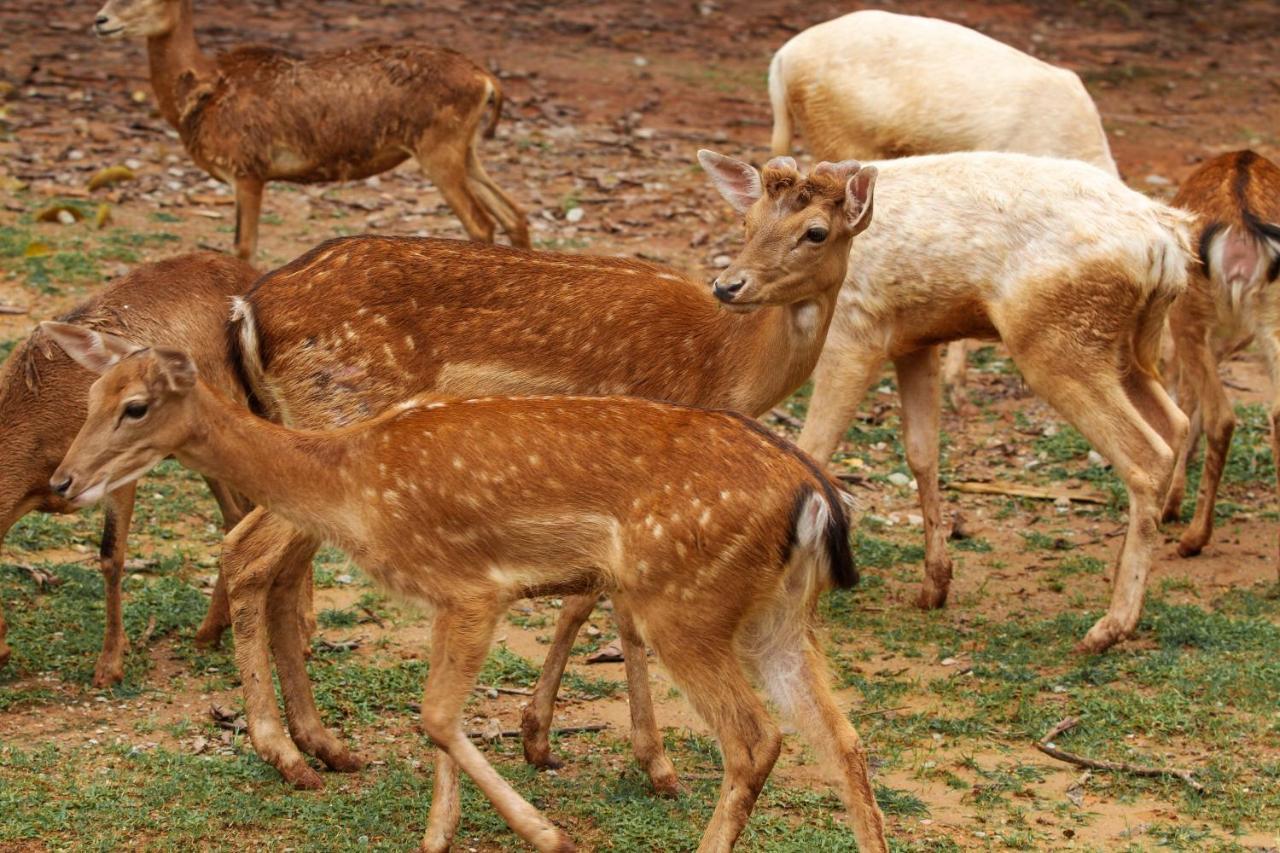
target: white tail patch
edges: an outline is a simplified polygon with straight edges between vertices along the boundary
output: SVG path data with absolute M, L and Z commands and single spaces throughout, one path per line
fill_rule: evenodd
M 813 492 L 805 500 L 796 523 L 796 548 L 812 552 L 816 551 L 821 553 L 824 534 L 831 517 L 831 510 L 826 501 L 819 493 Z
M 1248 232 L 1228 225 L 1210 239 L 1204 260 L 1208 268 L 1211 280 L 1218 290 L 1220 298 L 1225 298 L 1232 315 L 1238 317 L 1247 312 L 1249 299 L 1264 283 L 1265 274 L 1270 261 L 1268 241 L 1260 241 Z

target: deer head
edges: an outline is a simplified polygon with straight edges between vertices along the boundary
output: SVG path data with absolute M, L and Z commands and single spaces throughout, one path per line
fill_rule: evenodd
M 99 38 L 112 39 L 129 37 L 146 38 L 163 36 L 173 30 L 178 20 L 179 0 L 109 0 L 96 15 L 94 22 L 94 32 Z
M 90 505 L 117 488 L 139 478 L 185 442 L 195 426 L 188 400 L 198 378 L 195 364 L 185 352 L 165 348 L 145 348 L 116 336 L 65 323 L 43 322 L 40 327 L 79 364 L 101 375 L 90 388 L 87 418 L 50 481 L 50 488 L 75 506 Z
M 851 239 L 871 224 L 876 168 L 851 161 L 818 163 L 808 175 L 800 173 L 792 157 L 771 158 L 761 173 L 749 164 L 702 149 L 697 156 L 722 196 L 745 217 L 746 244 L 731 265 L 713 281 L 713 293 L 722 303 L 739 310 L 750 310 L 764 305 L 796 303 L 838 287 L 846 274 Z

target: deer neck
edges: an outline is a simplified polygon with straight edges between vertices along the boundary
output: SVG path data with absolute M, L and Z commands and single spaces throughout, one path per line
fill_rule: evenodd
M 819 358 L 835 308 L 839 287 L 832 287 L 809 299 L 792 304 L 762 308 L 745 317 L 722 312 L 721 327 L 731 343 L 726 349 L 731 355 L 731 363 L 740 366 L 732 371 L 736 378 L 731 408 L 754 415 L 761 414 L 784 399 L 804 382 L 812 372 Z
M 338 435 L 298 432 L 257 417 L 200 383 L 194 391 L 191 436 L 173 454 L 184 465 L 231 487 L 257 505 L 271 510 L 300 528 L 319 537 L 341 541 L 348 540 L 344 497 L 352 493 L 352 485 L 343 475 L 350 455 L 348 441 Z
M 214 78 L 216 74 L 216 63 L 200 50 L 195 38 L 191 0 L 180 0 L 174 25 L 167 34 L 147 38 L 151 80 L 160 112 L 171 126 L 179 129 L 184 111 L 186 95 L 194 88 L 196 83 Z

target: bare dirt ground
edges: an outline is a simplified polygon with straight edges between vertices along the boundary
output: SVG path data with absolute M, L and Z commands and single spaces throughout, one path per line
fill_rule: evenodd
M 832 613 L 832 649 L 853 717 L 882 766 L 877 781 L 924 804 L 889 811 L 890 832 L 901 849 L 1280 847 L 1280 765 L 1273 715 L 1217 701 L 1248 687 L 1274 707 L 1280 693 L 1274 667 L 1241 668 L 1225 683 L 1178 680 L 1199 666 L 1227 672 L 1239 649 L 1167 638 L 1170 614 L 1229 613 L 1240 590 L 1268 603 L 1277 576 L 1274 483 L 1263 432 L 1243 428 L 1235 452 L 1262 460 L 1227 481 L 1219 533 L 1201 558 L 1178 560 L 1172 526 L 1152 583 L 1162 609 L 1111 663 L 1078 664 L 1062 649 L 1104 604 L 1109 588 L 1094 564 L 1114 558 L 1123 511 L 947 493 L 981 547 L 959 553 L 950 609 L 930 616 L 910 611 L 917 566 L 914 492 L 885 479 L 902 465 L 891 382 L 870 396 L 840 462 L 866 481 L 855 488 L 869 519 L 859 553 L 873 582 L 849 613 Z M 292 3 L 231 1 L 196 8 L 197 29 L 207 51 L 259 41 L 305 52 L 372 41 L 416 40 L 455 47 L 497 72 L 507 93 L 507 115 L 482 155 L 493 178 L 526 208 L 541 248 L 642 256 L 706 275 L 739 239 L 738 226 L 693 163 L 699 146 L 759 161 L 765 158 L 770 124 L 764 75 L 771 52 L 794 33 L 852 8 L 829 2 Z M 193 166 L 154 108 L 142 44 L 97 42 L 89 33 L 94 2 L 0 5 L 0 300 L 29 313 L 0 316 L 0 341 L 15 340 L 136 262 L 232 242 L 230 193 Z M 1082 74 L 1100 109 L 1120 168 L 1129 184 L 1162 199 L 1204 157 L 1244 146 L 1280 158 L 1280 83 L 1274 72 L 1276 2 L 941 2 L 878 3 L 888 10 L 945 16 Z M 249 759 L 243 737 L 210 721 L 208 706 L 239 707 L 228 657 L 192 653 L 189 628 L 135 641 L 129 678 L 120 691 L 90 691 L 82 670 L 39 669 L 20 646 L 0 686 L 0 745 L 15 751 L 0 753 L 1 849 L 76 847 L 82 838 L 32 805 L 38 777 L 29 755 L 73 748 L 87 773 L 107 774 L 123 760 L 107 746 Z M 999 352 L 985 354 L 974 374 L 976 414 L 946 414 L 947 481 L 1003 479 L 1043 486 L 1106 483 L 1106 471 L 1070 445 L 1055 413 L 1029 396 Z M 340 186 L 268 187 L 258 263 L 267 269 L 334 235 L 366 232 L 463 236 L 463 230 L 411 162 L 376 179 Z M 421 659 L 427 635 L 420 613 L 376 597 L 338 562 L 316 605 L 337 614 L 321 633 L 329 642 L 360 638 L 341 665 L 391 667 Z M 174 559 L 187 587 L 207 580 L 217 548 L 216 513 L 205 496 L 179 474 L 167 475 L 177 493 L 157 492 L 135 523 L 133 552 L 141 559 Z M 1173 782 L 1144 782 L 1058 765 L 1031 747 L 1050 722 L 1080 711 L 1117 737 L 1083 742 L 1082 751 L 1207 770 L 1210 792 L 1201 799 Z M 603 739 L 563 739 L 566 783 L 604 784 L 573 764 L 602 760 L 607 774 L 627 767 L 625 691 L 601 697 L 570 689 L 559 723 L 609 723 Z M 1079 618 L 1058 636 L 1026 640 L 1047 657 L 1030 667 L 1039 684 L 1025 695 L 964 685 L 1000 682 L 993 637 L 1061 615 Z M 334 686 L 344 731 L 380 762 L 413 762 L 427 757 L 404 708 L 375 723 L 345 704 Z M 298 841 L 247 819 L 169 834 L 162 811 L 156 825 L 130 838 L 146 846 L 277 846 Z M 21 564 L 82 565 L 96 535 L 93 520 L 79 520 L 65 539 L 6 546 L 0 578 L 27 584 Z M 539 662 L 555 604 L 540 602 L 512 615 L 503 642 L 516 656 Z M 589 847 L 642 850 L 692 846 L 695 839 L 626 842 L 595 812 L 575 816 L 574 830 Z M 811 757 L 790 741 L 772 785 L 783 791 L 819 789 Z M 1264 370 L 1248 354 L 1228 367 L 1238 401 L 1256 406 L 1271 399 Z M 659 671 L 659 720 L 672 732 L 705 730 Z M 478 700 L 476 719 L 517 727 L 519 693 Z M 835 802 L 801 805 L 784 799 L 761 807 L 795 824 L 815 823 Z M 34 222 L 33 214 L 56 199 L 80 205 L 90 219 L 72 224 Z M 1130 681 L 1174 648 L 1210 656 L 1184 658 L 1163 682 Z M 137 179 L 91 193 L 85 184 L 102 167 L 131 166 Z M 993 714 L 981 731 L 926 724 L 964 709 L 968 719 Z M 572 669 L 589 679 L 623 680 L 621 665 L 585 666 L 578 654 Z M 497 828 L 471 828 L 477 849 L 502 849 L 513 842 Z M 6 602 L 13 623 L 52 592 L 24 587 L 19 604 Z M 794 849 L 765 832 L 743 841 L 750 849 Z M 1253 603 L 1247 615 L 1280 624 L 1274 604 Z M 321 649 L 314 667 L 320 680 L 341 668 Z M 599 614 L 589 649 L 609 640 L 608 616 Z M 358 846 L 339 830 L 310 847 Z M 1085 688 L 1057 674 L 1104 671 Z M 280 782 L 263 773 L 252 790 L 279 792 Z M 691 746 L 676 751 L 681 772 L 699 754 Z M 110 220 L 100 231 L 90 221 L 101 204 Z M 367 620 L 360 602 L 370 603 L 383 625 Z M 402 819 L 425 823 L 425 803 Z M 1175 715 L 1167 701 L 1188 692 Z M 48 796 L 75 799 L 66 786 Z

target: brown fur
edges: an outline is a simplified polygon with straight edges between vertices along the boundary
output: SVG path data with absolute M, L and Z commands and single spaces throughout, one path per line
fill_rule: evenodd
M 231 369 L 224 328 L 230 298 L 245 291 L 258 274 L 243 262 L 210 252 L 200 252 L 138 267 L 63 317 L 64 321 L 125 335 L 147 343 L 178 342 L 189 348 L 208 381 L 239 400 L 245 397 Z M 77 365 L 39 329 L 17 346 L 0 372 L 0 528 L 0 540 L 16 521 L 30 511 L 63 513 L 76 511 L 49 488 L 49 479 L 83 422 L 92 374 Z M 109 496 L 101 557 L 107 603 L 106 634 L 93 679 L 94 686 L 112 685 L 123 678 L 123 653 L 126 646 L 121 609 L 121 586 L 134 487 L 128 486 Z M 244 512 L 233 497 L 216 483 L 209 483 L 219 501 L 227 530 L 238 521 Z M 10 654 L 0 629 L 0 663 Z
M 418 394 L 630 394 L 759 414 L 801 384 L 819 355 L 841 280 L 813 255 L 808 276 L 791 270 L 781 288 L 767 276 L 756 278 L 764 306 L 747 313 L 719 305 L 704 286 L 668 269 L 633 260 L 539 253 L 429 239 L 363 237 L 330 241 L 261 280 L 237 311 L 245 368 L 266 411 L 289 424 L 320 430 L 358 422 Z M 224 550 L 224 569 L 241 591 L 231 590 L 248 716 L 259 733 L 254 742 L 261 755 L 287 774 L 305 765 L 294 743 L 283 733 L 269 679 L 268 643 L 275 647 L 270 608 L 304 585 L 315 543 L 287 526 L 263 518 L 236 531 Z M 635 753 L 657 789 L 672 792 L 677 784 L 648 702 L 643 647 L 627 647 L 632 634 L 622 631 L 632 688 Z M 547 734 L 566 650 L 555 647 L 526 716 L 526 757 L 540 765 L 552 764 Z M 302 662 L 275 653 L 289 703 L 306 711 L 289 713 L 289 725 L 298 745 L 337 742 L 320 727 Z M 828 252 L 846 253 L 855 233 L 828 199 L 815 201 L 808 215 L 831 224 Z M 591 609 L 589 600 L 565 608 L 573 623 L 556 634 L 568 645 Z
M 231 484 L 314 540 L 328 540 L 347 551 L 382 585 L 435 607 L 430 674 L 422 704 L 422 726 L 439 748 L 432 814 L 423 848 L 447 850 L 457 827 L 457 773 L 465 769 L 518 835 L 541 851 L 571 850 L 572 842 L 496 773 L 462 730 L 462 713 L 503 612 L 516 599 L 530 595 L 609 591 L 622 609 L 626 631 L 643 633 L 718 736 L 726 766 L 720 800 L 701 844 L 703 851 L 732 848 L 779 753 L 781 735 L 747 680 L 756 676 L 778 709 L 809 736 L 820 757 L 836 771 L 861 850 L 887 850 L 863 746 L 834 701 L 813 626 L 819 592 L 851 574 L 851 566 L 833 564 L 828 535 L 847 542 L 848 522 L 818 468 L 791 446 L 731 413 L 677 407 L 631 398 L 489 398 L 406 403 L 375 419 L 331 432 L 296 432 L 256 418 L 198 382 L 195 369 L 179 352 L 157 349 L 126 353 L 93 385 L 88 419 L 56 475 L 73 498 L 119 472 L 144 468 L 165 453 Z M 52 330 L 81 359 L 104 348 L 74 326 Z M 351 757 L 319 748 L 323 760 L 351 765 Z M 146 405 L 145 416 L 130 418 L 128 405 Z
M 332 51 L 304 59 L 271 47 L 251 46 L 225 52 L 212 59 L 201 53 L 195 41 L 190 0 L 110 0 L 100 15 L 122 22 L 125 32 L 147 33 L 151 78 L 161 112 L 176 129 L 196 165 L 236 188 L 238 208 L 236 248 L 242 258 L 254 254 L 263 183 L 272 180 L 309 183 L 362 179 L 388 170 L 415 156 L 473 238 L 492 242 L 495 218 L 516 246 L 530 245 L 524 215 L 492 182 L 478 162 L 474 146 L 482 134 L 491 136 L 501 110 L 500 86 L 495 78 L 455 51 L 414 45 L 379 45 Z
M 1227 153 L 1207 161 L 1186 179 L 1172 203 L 1198 215 L 1196 241 L 1201 257 L 1189 267 L 1189 291 L 1175 303 L 1168 319 L 1175 354 L 1170 378 L 1176 385 L 1179 405 L 1191 419 L 1193 434 L 1182 454 L 1163 510 L 1166 521 L 1180 518 L 1188 461 L 1197 448 L 1201 431 L 1207 442 L 1194 518 L 1179 540 L 1178 553 L 1184 557 L 1198 554 L 1211 539 L 1217 490 L 1235 426 L 1235 416 L 1218 371 L 1218 363 L 1256 339 L 1266 359 L 1274 386 L 1280 390 L 1280 291 L 1276 291 L 1280 262 L 1280 166 L 1248 150 Z M 1208 253 L 1213 240 L 1229 237 L 1246 240 L 1265 262 L 1265 245 L 1271 245 L 1271 260 L 1239 302 L 1233 301 L 1223 270 L 1214 268 Z M 1273 457 L 1280 460 L 1280 400 L 1278 396 L 1271 405 Z

